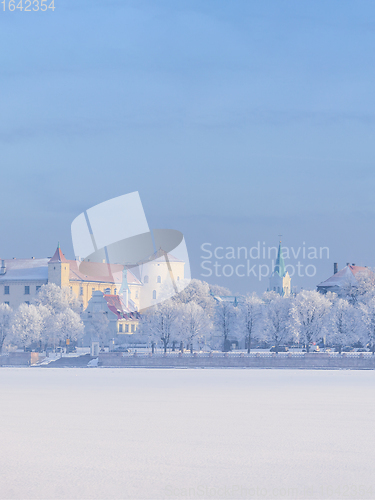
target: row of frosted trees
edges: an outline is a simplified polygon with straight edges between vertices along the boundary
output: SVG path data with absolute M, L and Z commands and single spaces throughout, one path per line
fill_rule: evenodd
M 225 295 L 229 295 L 229 291 L 218 287 L 211 287 L 206 283 L 197 280 L 193 280 L 183 292 L 151 309 L 141 316 L 140 332 L 148 336 L 150 342 L 160 344 L 166 353 L 168 348 L 183 344 L 192 350 L 217 349 L 227 350 L 233 341 L 243 342 L 247 347 L 249 353 L 253 342 L 266 342 L 274 346 L 277 353 L 284 344 L 295 343 L 305 347 L 308 352 L 312 344 L 322 342 L 326 345 L 334 346 L 341 352 L 342 347 L 351 345 L 366 346 L 374 353 L 375 347 L 375 284 L 360 283 L 355 287 L 343 288 L 342 297 L 332 293 L 324 295 L 315 291 L 304 290 L 292 297 L 282 297 L 274 292 L 265 292 L 262 297 L 253 294 L 241 298 L 236 305 L 230 300 L 225 300 Z M 214 299 L 213 295 L 222 296 L 222 300 Z
M 22 304 L 14 311 L 6 304 L 0 304 L 0 353 L 4 345 L 16 345 L 22 347 L 34 346 L 38 345 L 40 348 L 55 347 L 61 344 L 65 344 L 67 339 L 75 340 L 83 334 L 84 327 L 79 314 L 81 304 L 69 288 L 61 288 L 53 284 L 49 284 L 42 287 L 34 304 Z
M 268 292 L 259 297 L 255 294 L 244 296 L 236 305 L 224 299 L 230 292 L 226 289 L 194 279 L 182 292 L 143 313 L 140 321 L 139 332 L 149 343 L 162 346 L 165 352 L 169 348 L 188 347 L 192 350 L 221 349 L 228 350 L 234 340 L 245 345 L 250 353 L 251 344 L 265 342 L 274 346 L 277 352 L 282 345 L 293 342 L 306 347 L 307 352 L 313 343 L 323 342 L 340 350 L 347 345 L 361 345 L 368 348 L 374 353 L 375 347 L 375 283 L 368 279 L 359 280 L 358 285 L 343 287 L 341 297 L 331 293 L 324 295 L 314 291 L 302 291 L 293 297 L 285 298 L 273 292 Z M 84 334 L 84 327 L 79 315 L 80 303 L 69 288 L 60 288 L 52 284 L 42 286 L 34 305 L 23 304 L 14 312 L 5 304 L 0 304 L 0 350 L 4 343 L 27 347 L 38 344 L 41 348 L 52 347 L 65 343 L 67 339 L 76 340 Z M 95 325 L 104 332 L 101 337 L 104 344 L 106 339 L 106 324 Z M 218 300 L 214 296 L 223 298 Z

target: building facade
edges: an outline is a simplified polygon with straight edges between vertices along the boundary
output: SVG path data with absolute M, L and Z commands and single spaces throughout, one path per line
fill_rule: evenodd
M 79 268 L 79 261 L 66 259 L 59 244 L 52 258 L 10 259 L 1 261 L 0 276 L 0 302 L 6 303 L 15 310 L 21 303 L 33 303 L 41 286 L 49 283 L 53 283 L 61 287 L 69 287 L 81 302 L 82 312 L 86 310 L 91 298 L 95 292 L 99 291 L 106 297 L 109 305 L 123 310 L 124 314 L 140 311 L 156 303 L 166 289 L 184 278 L 184 262 L 175 258 L 159 249 L 141 266 L 130 266 L 126 268 L 122 265 L 110 264 L 111 272 L 108 274 L 108 265 L 104 263 L 85 262 L 84 273 Z M 136 276 L 134 270 L 142 269 L 142 276 Z
M 334 263 L 334 272 L 332 276 L 317 285 L 317 291 L 324 294 L 331 292 L 338 294 L 339 296 L 347 294 L 350 288 L 356 288 L 358 285 L 358 280 L 363 277 L 368 276 L 373 278 L 373 273 L 367 267 L 357 266 L 354 264 L 347 263 L 343 269 L 339 270 L 337 263 Z

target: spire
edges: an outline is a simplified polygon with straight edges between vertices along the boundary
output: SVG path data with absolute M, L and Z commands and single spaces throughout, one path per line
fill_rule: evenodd
M 124 266 L 122 274 L 122 283 L 119 291 L 119 295 L 121 295 L 129 291 L 129 289 L 127 277 L 128 271 L 126 267 Z
M 285 266 L 284 259 L 282 254 L 281 239 L 279 243 L 278 254 L 274 271 L 278 273 L 280 277 L 283 277 L 285 274 Z
M 60 246 L 59 242 L 56 250 L 53 256 L 50 260 L 49 263 L 56 263 L 67 262 L 67 260 L 63 254 L 60 247 Z

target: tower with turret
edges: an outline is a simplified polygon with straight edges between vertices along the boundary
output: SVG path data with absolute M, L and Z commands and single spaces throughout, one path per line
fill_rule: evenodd
M 63 254 L 61 250 L 59 243 L 58 246 L 53 257 L 49 260 L 48 265 L 48 283 L 53 283 L 61 287 L 69 286 L 70 264 Z

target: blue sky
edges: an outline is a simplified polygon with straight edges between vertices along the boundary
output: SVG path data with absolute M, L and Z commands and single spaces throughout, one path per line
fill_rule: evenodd
M 55 0 L 55 12 L 0 12 L 0 95 L 1 233 L 0 257 L 4 258 L 52 255 L 58 239 L 67 256 L 74 257 L 69 227 L 74 217 L 84 210 L 112 197 L 139 190 L 150 226 L 178 229 L 184 233 L 191 258 L 193 277 L 201 278 L 201 243 L 209 242 L 214 246 L 254 246 L 259 240 L 273 247 L 281 233 L 286 246 L 329 246 L 331 258 L 316 262 L 317 276 L 293 280 L 295 285 L 311 288 L 330 275 L 334 261 L 342 268 L 348 261 L 375 267 L 373 219 L 375 110 L 374 94 L 375 50 L 375 6 L 373 2 L 227 1 L 115 1 Z M 208 280 L 241 292 L 266 289 L 268 281 L 232 277 Z

